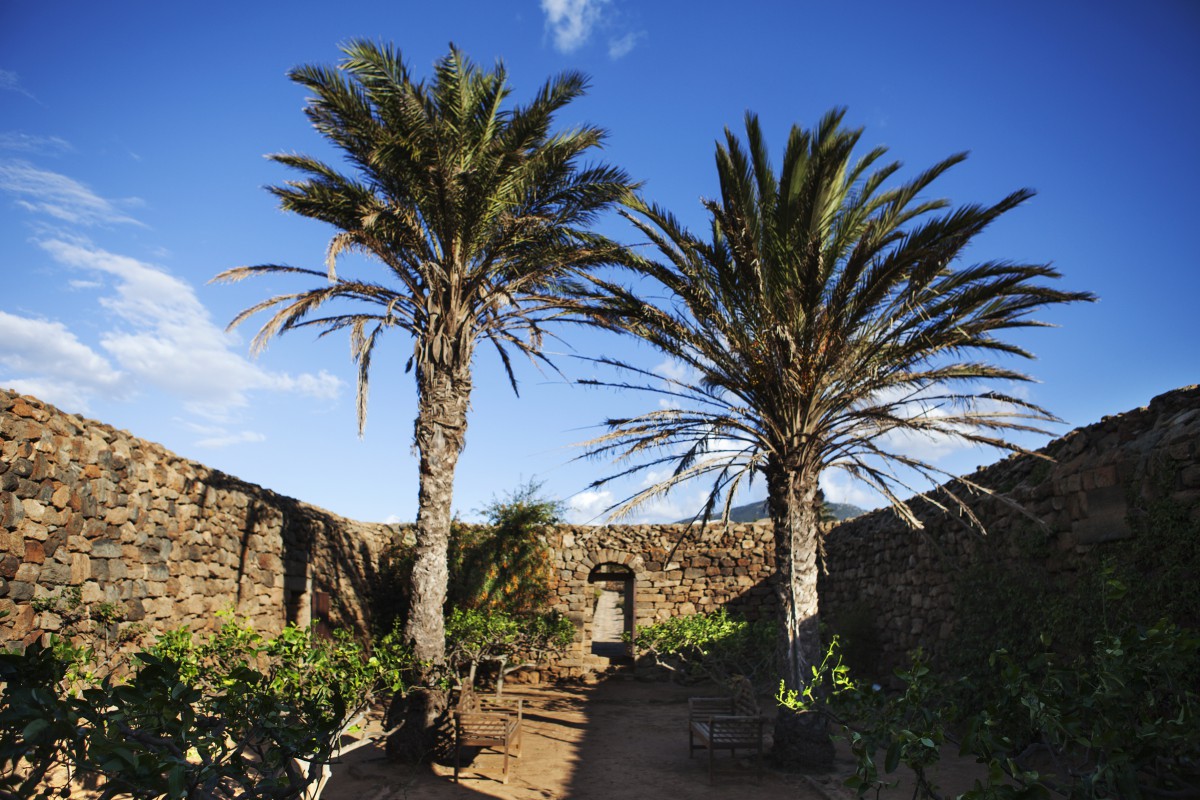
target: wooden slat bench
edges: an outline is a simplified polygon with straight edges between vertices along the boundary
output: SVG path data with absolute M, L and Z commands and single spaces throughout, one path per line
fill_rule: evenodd
M 689 699 L 689 758 L 694 755 L 695 750 L 703 748 L 708 750 L 709 783 L 713 783 L 713 763 L 715 750 L 728 749 L 735 758 L 737 749 L 753 751 L 756 757 L 759 781 L 762 773 L 763 732 L 765 719 L 759 712 L 752 685 L 744 677 L 734 681 L 732 695 L 727 697 L 695 697 Z
M 521 745 L 522 700 L 481 696 L 467 688 L 462 691 L 454 714 L 455 726 L 455 781 L 459 780 L 462 748 L 467 747 L 490 747 L 504 752 L 503 781 L 507 785 L 509 778 L 509 755 L 520 756 Z

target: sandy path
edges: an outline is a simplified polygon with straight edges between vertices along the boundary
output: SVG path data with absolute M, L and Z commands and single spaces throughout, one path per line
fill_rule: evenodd
M 386 761 L 379 747 L 366 747 L 352 753 L 337 767 L 323 797 L 327 800 L 399 800 L 410 798 L 494 797 L 515 800 L 548 800 L 566 798 L 617 800 L 668 797 L 674 799 L 736 797 L 745 793 L 764 800 L 820 800 L 823 796 L 800 776 L 776 772 L 765 766 L 759 784 L 753 761 L 718 753 L 714 786 L 708 783 L 706 757 L 703 751 L 688 759 L 686 697 L 704 691 L 665 683 L 648 683 L 632 680 L 611 680 L 595 686 L 515 687 L 508 691 L 525 699 L 525 721 L 522 758 L 517 759 L 508 785 L 501 784 L 502 756 L 486 750 L 464 769 L 462 784 L 454 784 L 450 765 L 418 769 Z
M 717 757 L 714 785 L 708 783 L 706 753 L 699 751 L 689 760 L 687 749 L 687 696 L 714 693 L 714 687 L 683 687 L 668 683 L 611 678 L 597 685 L 513 686 L 505 692 L 525 700 L 523 753 L 510 767 L 510 784 L 501 784 L 502 756 L 488 749 L 464 768 L 462 784 L 454 784 L 452 765 L 415 768 L 386 760 L 381 747 L 363 747 L 334 767 L 334 775 L 323 796 L 324 800 L 391 800 L 489 797 L 510 800 L 554 800 L 561 798 L 620 800 L 753 797 L 757 800 L 848 800 L 855 795 L 841 783 L 855 768 L 844 742 L 839 742 L 837 762 L 831 775 L 805 776 L 775 771 L 765 764 L 760 783 L 753 761 L 721 752 Z M 958 758 L 949 747 L 933 777 L 947 798 L 969 789 L 982 768 L 971 761 Z M 911 773 L 902 767 L 894 776 L 901 784 L 881 791 L 880 800 L 909 800 L 913 794 Z M 763 699 L 763 707 L 770 713 L 770 701 Z

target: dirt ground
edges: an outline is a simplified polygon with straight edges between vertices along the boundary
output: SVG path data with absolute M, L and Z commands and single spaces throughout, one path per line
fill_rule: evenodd
M 595 685 L 512 686 L 505 692 L 524 699 L 523 755 L 510 763 L 510 784 L 502 784 L 502 756 L 488 749 L 478 753 L 462 772 L 462 782 L 453 783 L 453 764 L 416 768 L 387 761 L 380 745 L 359 748 L 334 767 L 333 775 L 322 796 L 324 800 L 391 800 L 489 797 L 510 800 L 553 800 L 564 798 L 617 800 L 666 797 L 674 799 L 737 797 L 744 794 L 761 800 L 841 800 L 854 795 L 840 783 L 854 768 L 845 750 L 840 751 L 833 775 L 806 776 L 777 771 L 764 764 L 760 781 L 754 759 L 718 752 L 713 786 L 708 783 L 706 753 L 700 750 L 689 760 L 687 741 L 687 696 L 714 694 L 714 687 L 683 687 L 668 683 L 612 678 Z M 969 788 L 980 768 L 975 764 L 950 758 L 936 781 L 949 797 Z M 883 792 L 883 798 L 912 798 L 911 783 Z

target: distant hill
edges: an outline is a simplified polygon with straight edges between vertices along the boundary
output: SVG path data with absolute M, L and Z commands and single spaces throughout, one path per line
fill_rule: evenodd
M 768 517 L 767 501 L 764 499 L 731 508 L 730 520 L 736 522 L 752 522 Z M 826 503 L 827 508 L 838 521 L 845 520 L 862 514 L 866 511 L 854 505 L 841 503 Z M 684 523 L 690 522 L 689 518 L 677 522 Z

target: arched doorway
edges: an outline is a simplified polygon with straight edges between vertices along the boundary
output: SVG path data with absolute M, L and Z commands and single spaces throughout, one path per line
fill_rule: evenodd
M 627 566 L 615 563 L 603 563 L 593 568 L 588 575 L 588 583 L 595 586 L 592 626 L 591 653 L 612 660 L 628 661 L 632 658 L 632 640 L 636 620 L 634 571 Z M 628 634 L 630 641 L 625 641 L 623 634 Z

